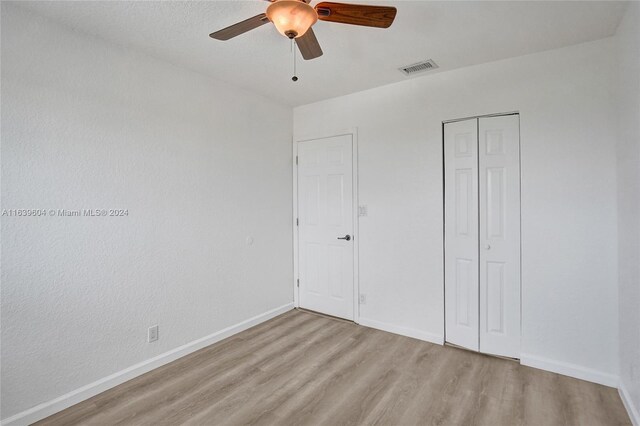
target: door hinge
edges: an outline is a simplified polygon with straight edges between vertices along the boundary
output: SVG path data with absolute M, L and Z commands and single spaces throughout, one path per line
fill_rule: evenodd
M 297 279 L 297 287 L 299 287 L 300 281 L 301 280 Z
M 299 220 L 300 219 L 296 218 L 296 226 L 299 226 Z
M 299 162 L 298 157 L 297 155 L 295 161 L 296 159 L 296 165 L 298 165 L 298 160 Z

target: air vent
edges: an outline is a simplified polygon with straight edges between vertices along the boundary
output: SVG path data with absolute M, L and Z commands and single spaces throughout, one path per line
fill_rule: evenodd
M 407 76 L 426 71 L 432 70 L 438 68 L 438 65 L 431 59 L 413 64 L 412 64 L 398 69 L 401 71 Z

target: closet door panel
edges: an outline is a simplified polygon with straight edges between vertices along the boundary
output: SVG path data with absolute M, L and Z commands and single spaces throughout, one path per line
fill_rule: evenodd
M 445 194 L 445 322 L 446 341 L 473 350 L 479 351 L 478 268 L 478 159 L 477 119 L 444 124 Z
M 479 254 L 480 320 L 480 352 L 515 358 L 520 357 L 521 297 L 520 274 L 520 163 L 519 140 L 519 115 L 480 118 L 478 127 L 479 149 L 479 209 L 480 227 L 479 234 L 480 250 Z

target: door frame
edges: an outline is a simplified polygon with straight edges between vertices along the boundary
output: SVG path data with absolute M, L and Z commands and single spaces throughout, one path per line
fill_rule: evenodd
M 446 303 L 445 299 L 446 285 L 446 237 L 445 222 L 446 218 L 445 207 L 445 193 L 446 189 L 445 174 L 445 135 L 444 128 L 446 124 L 461 121 L 491 117 L 502 116 L 518 115 L 519 129 L 519 136 L 518 140 L 519 152 L 519 189 L 520 193 L 519 202 L 520 227 L 519 232 L 520 258 L 520 277 L 519 281 L 520 287 L 520 356 L 522 356 L 523 324 L 523 302 L 524 298 L 522 273 L 522 198 L 522 119 L 520 110 L 514 111 L 486 114 L 446 120 L 441 121 L 442 176 L 442 194 L 443 208 L 442 213 L 443 223 L 442 234 L 443 238 L 442 242 L 443 292 L 443 344 L 455 345 L 447 342 L 446 329 Z M 492 356 L 491 354 L 486 354 Z
M 353 301 L 354 323 L 359 324 L 360 311 L 359 296 L 359 229 L 358 166 L 358 136 L 357 127 L 347 129 L 323 132 L 316 134 L 295 135 L 292 139 L 292 171 L 293 183 L 292 187 L 293 203 L 292 229 L 293 233 L 293 281 L 294 307 L 299 308 L 299 288 L 298 284 L 299 276 L 299 229 L 297 224 L 298 212 L 298 169 L 297 164 L 298 144 L 306 141 L 331 138 L 338 136 L 344 136 L 348 135 L 352 137 L 352 175 L 353 197 L 352 203 L 353 225 L 353 247 L 354 253 L 353 260 L 354 264 L 353 297 Z

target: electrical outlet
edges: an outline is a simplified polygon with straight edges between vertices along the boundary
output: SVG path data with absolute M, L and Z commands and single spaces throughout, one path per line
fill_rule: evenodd
M 364 304 L 366 304 L 366 294 L 360 294 L 359 299 L 359 303 L 363 305 Z
M 358 213 L 360 217 L 366 217 L 368 214 L 368 210 L 367 205 L 360 205 L 358 208 Z
M 159 334 L 158 325 L 155 325 L 148 328 L 148 341 L 149 343 L 157 341 L 159 338 Z

